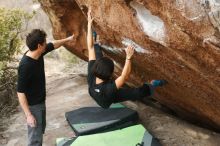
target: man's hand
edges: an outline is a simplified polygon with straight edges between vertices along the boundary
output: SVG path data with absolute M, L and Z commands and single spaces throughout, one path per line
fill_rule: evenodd
M 90 7 L 87 14 L 88 16 L 88 23 L 91 23 L 91 25 L 94 19 L 93 17 L 92 19 L 91 13 L 91 9 Z
M 67 41 L 73 41 L 74 37 L 74 33 L 73 35 L 66 38 Z
M 54 48 L 56 49 L 60 47 L 66 43 L 67 42 L 73 41 L 74 37 L 74 33 L 73 35 L 64 39 L 58 40 L 53 41 Z
M 125 49 L 126 53 L 126 59 L 131 59 L 132 55 L 133 57 L 134 51 L 134 46 L 130 45 Z
M 37 125 L 37 123 L 35 117 L 31 114 L 30 114 L 26 116 L 27 124 L 31 127 L 36 127 Z
M 26 120 L 28 125 L 32 127 L 36 127 L 37 123 L 35 117 L 32 115 L 30 110 L 29 107 L 27 100 L 27 99 L 24 93 L 18 92 L 17 93 L 19 101 L 20 104 L 26 116 Z

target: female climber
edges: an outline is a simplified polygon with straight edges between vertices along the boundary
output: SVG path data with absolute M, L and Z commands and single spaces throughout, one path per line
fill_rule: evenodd
M 91 15 L 91 9 L 89 9 L 88 14 L 88 26 L 87 43 L 89 59 L 88 68 L 88 78 L 87 78 L 89 89 L 89 93 L 92 98 L 103 108 L 109 108 L 109 106 L 113 103 L 122 102 L 128 100 L 137 100 L 152 95 L 154 90 L 156 87 L 165 85 L 168 82 L 164 80 L 152 80 L 150 84 L 146 83 L 144 83 L 141 87 L 135 88 L 122 88 L 125 82 L 128 78 L 131 71 L 131 60 L 134 53 L 134 47 L 132 46 L 128 46 L 125 51 L 126 53 L 126 59 L 124 67 L 122 72 L 120 76 L 115 80 L 112 79 L 112 77 L 114 69 L 114 64 L 112 60 L 108 58 L 103 56 L 101 48 L 97 42 L 94 46 L 93 43 L 92 28 L 93 19 Z

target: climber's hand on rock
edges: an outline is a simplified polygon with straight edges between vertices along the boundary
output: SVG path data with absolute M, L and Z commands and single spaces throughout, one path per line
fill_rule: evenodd
M 126 53 L 126 59 L 131 59 L 132 55 L 133 57 L 134 51 L 134 46 L 130 45 L 125 49 Z
M 88 22 L 91 23 L 93 22 L 94 18 L 92 18 L 91 13 L 91 8 L 89 8 L 88 13 Z

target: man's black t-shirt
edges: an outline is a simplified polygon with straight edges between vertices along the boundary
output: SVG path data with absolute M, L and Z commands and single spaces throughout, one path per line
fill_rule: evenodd
M 45 101 L 46 93 L 45 77 L 44 64 L 44 55 L 53 50 L 54 48 L 53 44 L 52 43 L 48 43 L 46 47 L 46 51 L 40 56 L 38 60 L 36 60 L 28 56 L 26 56 L 26 53 L 25 53 L 20 62 L 18 70 L 18 71 L 17 92 L 24 93 L 27 99 L 28 103 L 28 105 L 34 105 L 39 104 Z
M 90 60 L 88 64 L 88 79 L 87 77 L 89 88 L 89 93 L 90 95 L 100 106 L 104 108 L 108 108 L 113 102 L 116 97 L 117 88 L 115 83 L 116 82 L 112 80 L 105 82 L 99 83 L 101 84 L 96 84 L 96 78 L 94 74 L 92 72 L 92 68 L 95 62 L 95 60 Z

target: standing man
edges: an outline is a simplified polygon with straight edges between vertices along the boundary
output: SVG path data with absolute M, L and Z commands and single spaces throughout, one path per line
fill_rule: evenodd
M 43 139 L 43 135 L 45 131 L 46 123 L 46 108 L 45 104 L 46 94 L 45 80 L 44 61 L 44 55 L 53 50 L 65 44 L 65 43 L 73 40 L 73 35 L 65 39 L 57 40 L 52 43 L 46 43 L 46 33 L 42 30 L 38 29 L 34 29 L 32 32 L 27 35 L 26 40 L 26 44 L 29 49 L 23 56 L 20 62 L 18 70 L 17 93 L 20 104 L 25 114 L 28 128 L 28 146 L 42 146 Z

